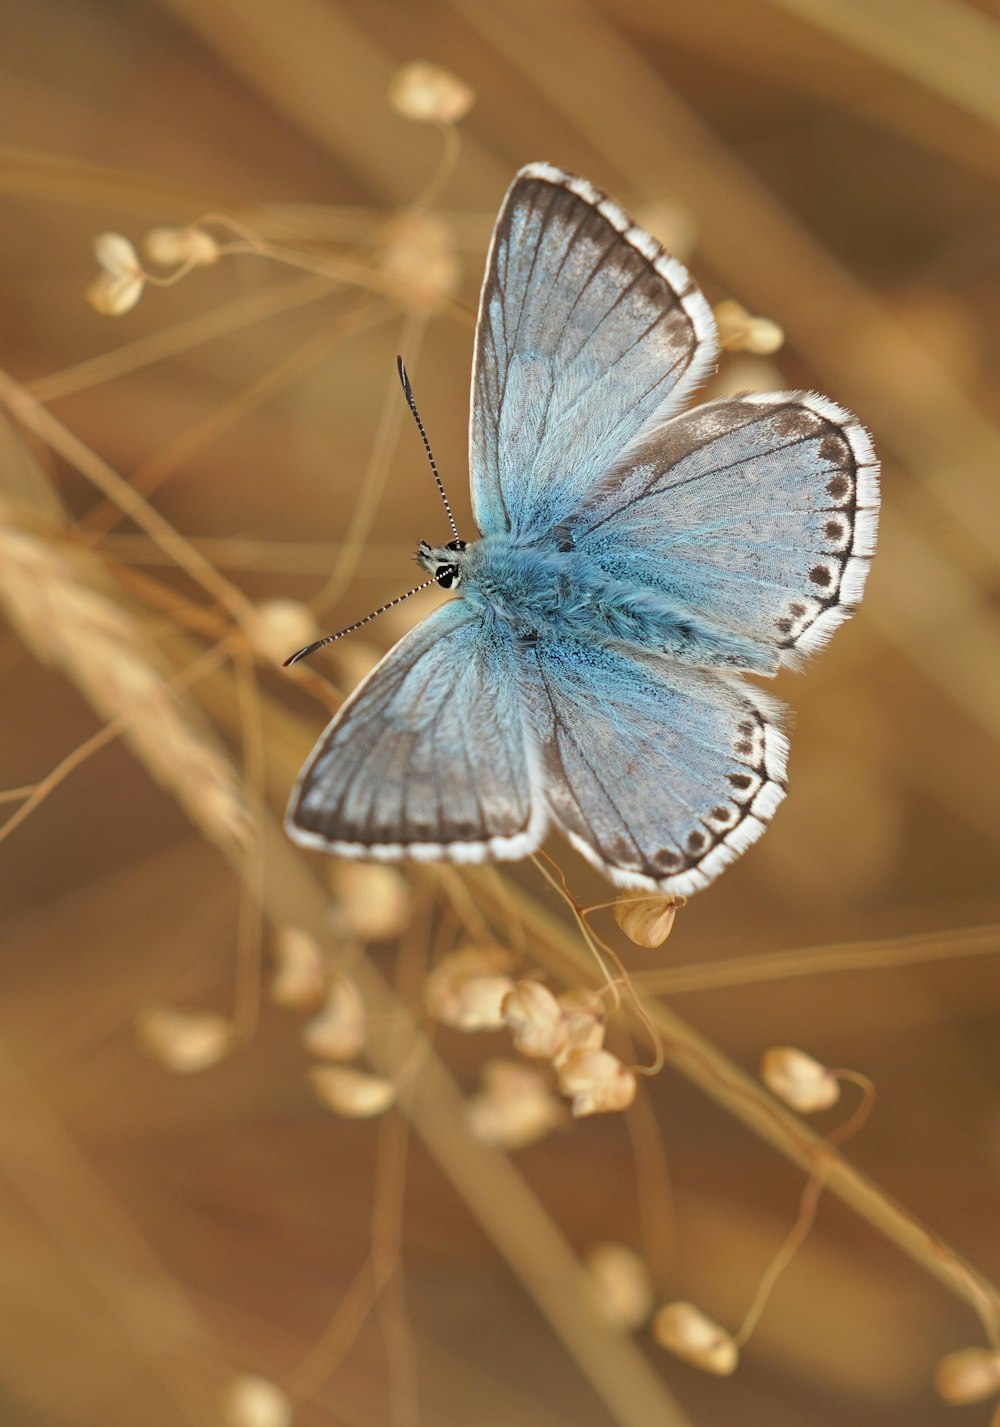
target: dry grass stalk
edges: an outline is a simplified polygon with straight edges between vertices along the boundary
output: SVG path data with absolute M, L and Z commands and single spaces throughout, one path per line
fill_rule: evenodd
M 0 604 L 23 642 L 45 663 L 60 670 L 76 684 L 101 719 L 121 721 L 124 740 L 156 780 L 174 796 L 211 841 L 223 845 L 242 844 L 247 834 L 247 814 L 235 769 L 226 756 L 208 742 L 152 660 L 141 629 L 131 614 L 111 597 L 105 571 L 93 557 L 59 546 L 43 533 L 18 524 L 14 508 L 0 502 Z

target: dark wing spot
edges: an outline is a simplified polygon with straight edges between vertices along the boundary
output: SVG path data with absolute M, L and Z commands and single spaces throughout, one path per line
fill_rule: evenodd
M 847 444 L 841 436 L 829 433 L 822 441 L 819 448 L 819 456 L 821 460 L 832 465 L 840 465 L 844 464 L 848 452 Z
M 844 534 L 844 528 L 841 522 L 837 520 L 828 520 L 825 526 L 825 533 L 827 537 L 832 540 L 838 540 L 842 538 Z
M 698 852 L 705 846 L 706 839 L 704 834 L 696 830 L 690 833 L 687 840 L 688 849 L 692 852 Z
M 734 750 L 737 754 L 744 755 L 751 755 L 753 751 L 753 744 L 748 740 L 742 740 L 734 744 Z
M 753 781 L 751 775 L 740 773 L 731 773 L 727 775 L 728 780 L 735 789 L 742 791 L 747 790 L 751 785 Z
M 847 493 L 850 487 L 847 477 L 841 474 L 838 474 L 833 476 L 827 484 L 827 490 L 831 497 L 836 500 L 842 499 Z
M 806 612 L 806 606 L 798 602 L 794 602 L 789 605 L 789 611 L 793 618 L 797 619 L 802 617 Z
M 728 822 L 732 814 L 732 810 L 726 806 L 718 806 L 712 810 L 711 816 L 716 820 L 722 822 Z
M 815 565 L 810 572 L 810 580 L 818 586 L 825 587 L 831 583 L 831 575 L 829 570 L 826 566 L 820 565 Z
M 790 634 L 792 627 L 792 620 L 785 618 L 783 618 L 776 621 L 776 627 L 781 634 L 786 635 Z

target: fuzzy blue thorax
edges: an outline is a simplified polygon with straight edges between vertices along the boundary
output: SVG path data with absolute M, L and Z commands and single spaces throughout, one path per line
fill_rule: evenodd
M 702 667 L 728 667 L 772 673 L 774 661 L 759 645 L 683 609 L 658 590 L 612 578 L 584 551 L 523 542 L 508 534 L 491 534 L 447 556 L 457 571 L 458 595 L 507 626 L 516 638 L 529 641 L 565 639 L 630 644 L 665 653 L 679 662 Z

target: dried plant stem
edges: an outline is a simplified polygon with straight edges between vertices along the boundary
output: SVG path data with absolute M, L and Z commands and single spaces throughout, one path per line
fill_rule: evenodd
M 668 1064 L 698 1086 L 770 1144 L 811 1174 L 822 1164 L 825 1186 L 975 1310 L 991 1339 L 1000 1321 L 1000 1290 L 904 1208 L 840 1156 L 829 1144 L 772 1098 L 765 1089 L 659 1000 L 646 1000 L 645 1010 L 663 1040 Z M 514 887 L 536 954 L 551 957 L 574 982 L 597 982 L 591 960 L 565 926 L 523 892 Z M 490 883 L 471 868 L 469 873 L 484 904 L 490 906 Z
M 388 381 L 371 457 L 360 483 L 338 558 L 328 580 L 309 603 L 317 614 L 335 604 L 349 584 L 364 554 L 366 537 L 377 512 L 404 420 L 409 419 L 399 386 L 398 377 L 394 368 Z M 399 347 L 408 362 L 416 361 L 427 327 L 428 319 L 425 313 L 407 312 L 400 334 Z
M 380 1073 L 392 1077 L 418 1053 L 421 1067 L 412 1096 L 401 1099 L 401 1108 L 490 1238 L 522 1282 L 620 1427 L 686 1427 L 688 1420 L 637 1346 L 606 1324 L 588 1300 L 582 1267 L 557 1227 L 506 1155 L 473 1140 L 466 1128 L 461 1092 L 372 963 L 366 959 L 359 961 L 354 973 L 374 1021 L 369 1056 Z M 265 900 L 269 918 L 279 924 L 291 922 L 322 936 L 328 907 L 327 898 L 275 823 L 268 820 Z
M 722 959 L 693 966 L 679 966 L 632 973 L 633 984 L 641 991 L 664 994 L 679 994 L 824 974 L 883 969 L 1000 953 L 1000 924 L 994 924 L 883 940 L 829 945 L 751 956 Z
M 328 278 L 309 277 L 277 284 L 200 314 L 196 317 L 160 330 L 73 366 L 26 384 L 24 389 L 38 401 L 45 404 L 110 381 L 189 350 L 194 347 L 258 324 L 272 317 L 318 301 L 339 290 L 341 285 Z
M 218 600 L 241 623 L 253 621 L 253 606 L 239 590 L 217 572 L 209 561 L 116 472 L 52 415 L 18 383 L 5 372 L 0 371 L 0 400 L 12 416 L 86 477 L 151 537 L 165 553 L 209 594 Z
M 374 327 L 387 318 L 395 307 L 387 301 L 368 300 L 310 338 L 272 368 L 175 436 L 132 472 L 130 486 L 146 495 L 153 493 L 185 462 L 208 443 L 245 418 L 248 413 L 298 379 L 321 362 L 344 340 Z M 99 506 L 82 519 L 79 526 L 86 531 L 103 533 L 113 528 L 125 514 L 116 503 Z
M 210 1328 L 176 1280 L 158 1258 L 88 1160 L 44 1096 L 37 1094 L 13 1055 L 0 1042 L 0 1104 L 5 1131 L 0 1149 L 0 1163 L 5 1177 L 91 1288 L 120 1330 L 122 1343 L 131 1344 L 146 1370 L 158 1381 L 177 1411 L 177 1421 L 196 1427 L 212 1427 L 218 1420 L 212 1404 L 218 1386 L 220 1353 Z
M 14 800 L 21 795 L 25 795 L 25 801 L 0 828 L 0 843 L 4 840 L 24 822 L 62 781 L 92 756 L 113 741 L 142 715 L 142 708 L 129 710 L 110 720 L 57 763 L 42 780 L 25 788 L 9 790 L 0 795 L 0 803 Z M 228 643 L 223 640 L 167 682 L 167 686 L 177 691 L 190 685 L 222 665 L 230 655 Z

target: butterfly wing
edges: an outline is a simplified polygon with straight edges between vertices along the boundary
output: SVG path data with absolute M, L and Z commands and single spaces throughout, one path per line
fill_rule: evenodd
M 344 856 L 396 860 L 406 857 L 461 862 L 520 858 L 536 850 L 548 824 L 544 800 L 534 796 L 530 739 L 517 687 L 511 676 L 511 653 L 504 635 L 457 599 L 439 608 L 397 644 L 344 704 L 317 744 L 293 791 L 286 820 L 288 835 L 301 844 Z
M 749 637 L 773 650 L 774 662 L 795 665 L 826 641 L 835 628 L 851 614 L 861 599 L 876 540 L 879 503 L 878 464 L 869 438 L 854 416 L 826 399 L 806 393 L 771 393 L 715 401 L 677 416 L 655 431 L 644 434 L 595 486 L 558 533 L 559 540 L 573 544 L 613 576 L 658 589 L 695 614 Z
M 574 510 L 638 432 L 677 410 L 710 368 L 718 346 L 712 310 L 684 268 L 592 185 L 542 163 L 522 168 L 510 188 L 496 224 L 480 304 L 473 369 L 470 463 L 474 515 L 481 532 L 546 533 Z
M 784 794 L 787 745 L 774 703 L 734 676 L 677 665 L 660 656 L 613 647 L 562 641 L 535 645 L 523 664 L 525 694 L 542 751 L 541 780 L 552 815 L 577 849 L 616 884 L 686 895 L 703 888 L 761 835 Z

